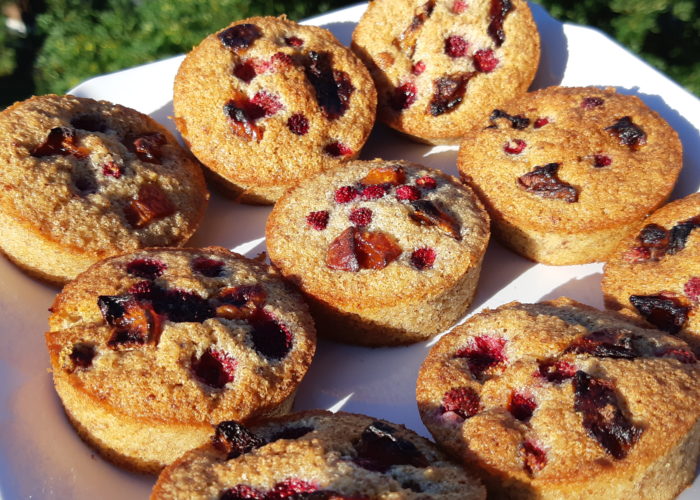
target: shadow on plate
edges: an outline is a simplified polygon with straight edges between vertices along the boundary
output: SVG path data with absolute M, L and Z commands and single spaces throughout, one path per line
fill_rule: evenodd
M 539 301 L 543 301 L 552 300 L 564 296 L 595 307 L 603 308 L 601 287 L 602 273 L 594 273 L 582 278 L 574 278 L 555 288 L 540 298 Z

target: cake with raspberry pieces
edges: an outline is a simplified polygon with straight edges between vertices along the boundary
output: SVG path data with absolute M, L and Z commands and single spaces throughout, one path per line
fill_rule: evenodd
M 185 454 L 162 472 L 152 492 L 151 500 L 202 499 L 234 500 L 241 499 L 271 500 L 292 499 L 339 500 L 423 499 L 436 498 L 447 500 L 484 500 L 487 494 L 480 482 L 448 459 L 434 444 L 402 426 L 362 415 L 340 412 L 335 414 L 317 410 L 304 412 L 253 424 L 249 428 L 235 421 L 224 421 L 217 426 L 210 442 Z
M 306 306 L 297 292 L 292 291 L 273 268 L 217 247 L 198 249 L 151 249 L 111 258 L 97 263 L 64 288 L 54 302 L 46 336 L 55 386 L 70 420 L 82 438 L 113 463 L 139 472 L 156 473 L 186 451 L 206 443 L 212 425 L 224 419 L 246 420 L 289 412 L 296 389 L 306 372 L 315 351 L 315 330 Z
M 640 316 L 657 329 L 679 336 L 693 347 L 696 353 L 700 354 L 700 320 L 697 316 L 700 298 L 700 193 L 696 193 L 664 206 L 655 212 L 619 243 L 606 264 L 602 284 L 606 308 L 634 314 Z
M 200 167 L 165 128 L 149 117 L 132 109 L 107 102 L 70 96 L 46 95 L 16 103 L 0 113 L 0 227 L 0 248 L 9 259 L 34 276 L 56 283 L 65 283 L 102 258 L 146 247 L 161 246 L 179 246 L 185 243 L 197 228 L 204 214 L 209 196 Z
M 343 167 L 307 180 L 291 190 L 277 202 L 268 219 L 266 229 L 267 248 L 272 261 L 288 279 L 296 283 L 307 298 L 320 334 L 343 342 L 375 346 L 403 344 L 425 340 L 451 326 L 464 315 L 475 293 L 483 257 L 489 238 L 488 216 L 476 196 L 456 179 L 439 171 L 404 161 L 354 161 Z
M 420 369 L 417 385 L 417 400 L 422 419 L 440 446 L 480 474 L 492 498 L 545 499 L 672 499 L 693 481 L 700 451 L 700 364 L 688 344 L 677 338 L 633 323 L 617 313 L 600 311 L 564 297 L 553 301 L 533 304 L 510 303 L 478 314 L 440 339 L 430 352 Z
M 374 123 L 376 108 L 376 91 L 369 73 L 360 60 L 323 28 L 301 25 L 282 17 L 256 17 L 235 22 L 226 28 L 207 37 L 187 55 L 176 76 L 174 90 L 175 124 L 194 154 L 209 170 L 214 180 L 229 194 L 244 202 L 271 204 L 291 186 L 317 173 L 345 163 L 359 154 Z
M 650 109 L 637 97 L 618 94 L 614 89 L 551 87 L 524 95 L 493 111 L 481 128 L 465 137 L 459 150 L 458 165 L 463 180 L 476 190 L 492 217 L 494 235 L 508 247 L 531 260 L 553 265 L 579 264 L 605 260 L 618 242 L 667 199 L 675 184 L 682 166 L 682 146 L 677 134 L 659 115 Z
M 492 109 L 525 92 L 533 80 L 539 63 L 541 41 L 526 0 L 375 0 L 370 3 L 353 34 L 352 48 L 369 68 L 377 87 L 379 104 L 378 116 L 385 123 L 417 140 L 431 144 L 454 143 L 477 123 L 487 118 Z

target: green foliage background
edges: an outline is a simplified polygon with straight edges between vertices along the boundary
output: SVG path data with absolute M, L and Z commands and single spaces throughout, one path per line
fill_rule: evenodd
M 10 34 L 4 25 L 0 25 L 0 108 L 32 94 L 61 93 L 92 75 L 114 71 L 187 51 L 205 36 L 234 20 L 255 15 L 286 13 L 291 19 L 298 19 L 353 3 L 346 0 L 277 0 L 18 0 L 30 30 L 24 37 Z M 556 18 L 599 27 L 700 96 L 700 9 L 698 0 L 537 0 Z

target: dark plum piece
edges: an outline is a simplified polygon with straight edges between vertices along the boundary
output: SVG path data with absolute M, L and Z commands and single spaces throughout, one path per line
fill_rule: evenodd
M 317 101 L 323 112 L 324 116 L 330 120 L 335 120 L 344 115 L 348 108 L 351 95 L 355 90 L 347 73 L 332 68 L 332 54 L 325 52 L 310 51 L 304 61 L 305 75 L 314 88 Z
M 392 108 L 399 112 L 410 107 L 417 99 L 417 86 L 412 82 L 407 82 L 394 89 L 394 92 L 391 100 L 390 100 Z
M 236 458 L 241 455 L 249 452 L 266 444 L 264 440 L 253 433 L 242 424 L 235 421 L 223 421 L 217 425 L 214 436 L 212 438 L 212 444 L 219 450 L 227 454 L 227 459 Z
M 450 390 L 445 393 L 442 399 L 440 413 L 453 412 L 465 419 L 472 417 L 481 411 L 482 407 L 479 396 L 472 388 L 466 387 L 458 387 Z
M 641 146 L 646 144 L 647 140 L 647 136 L 643 129 L 634 123 L 629 115 L 619 119 L 612 125 L 604 129 L 612 135 L 617 136 L 621 145 L 629 146 L 631 149 L 636 150 Z
M 434 93 L 429 106 L 429 111 L 432 116 L 438 116 L 452 111 L 458 107 L 463 100 L 468 82 L 475 73 L 456 73 L 443 76 L 434 80 Z
M 167 290 L 164 295 L 156 304 L 162 314 L 166 314 L 169 320 L 173 322 L 202 322 L 215 316 L 215 311 L 207 299 L 204 298 L 194 292 L 179 289 Z
M 538 370 L 537 375 L 552 383 L 559 384 L 566 380 L 571 379 L 575 375 L 576 369 L 574 365 L 564 360 L 545 360 L 541 361 L 538 361 Z
M 82 342 L 74 344 L 69 357 L 75 368 L 89 368 L 92 364 L 93 359 L 96 355 L 96 350 L 94 345 Z
M 530 119 L 521 115 L 511 115 L 504 111 L 499 109 L 495 109 L 490 115 L 489 119 L 493 127 L 497 127 L 496 120 L 503 119 L 507 119 L 510 123 L 512 128 L 518 130 L 522 130 L 526 128 L 530 125 Z
M 261 309 L 256 309 L 249 320 L 253 328 L 251 335 L 251 340 L 256 351 L 269 358 L 277 360 L 284 358 L 289 352 L 293 345 L 293 337 L 287 326 L 282 323 L 270 313 Z
M 65 156 L 72 155 L 78 158 L 85 158 L 90 154 L 87 148 L 77 146 L 75 134 L 74 130 L 66 127 L 56 127 L 51 129 L 44 143 L 41 144 L 29 152 L 34 157 L 54 156 L 52 155 Z
M 458 241 L 462 240 L 461 232 L 461 228 L 459 223 L 442 209 L 430 200 L 418 200 L 410 202 L 413 211 L 408 215 L 415 221 L 421 225 L 430 226 L 434 226 Z
M 692 231 L 700 226 L 700 215 L 674 225 L 670 232 L 668 248 L 666 252 L 671 255 L 675 254 L 684 249 L 688 239 Z
M 484 335 L 471 338 L 469 344 L 465 347 L 457 351 L 455 358 L 466 358 L 470 372 L 478 379 L 482 378 L 484 372 L 493 367 L 495 367 L 506 362 L 507 358 L 505 352 L 506 339 Z
M 162 275 L 167 268 L 167 265 L 163 262 L 155 259 L 147 258 L 138 258 L 133 260 L 126 265 L 126 270 L 128 274 L 149 280 L 153 280 Z
M 640 315 L 650 323 L 658 328 L 671 334 L 676 334 L 683 328 L 687 321 L 690 308 L 682 304 L 678 298 L 657 294 L 659 295 L 631 295 L 629 299 L 631 304 L 636 308 Z
M 575 203 L 578 199 L 578 192 L 575 187 L 561 180 L 557 174 L 560 164 L 556 163 L 552 163 L 542 166 L 536 166 L 532 171 L 520 176 L 517 180 L 519 186 L 523 189 L 529 192 L 544 198 L 558 199 L 566 201 L 568 203 Z
M 244 50 L 250 47 L 255 41 L 263 36 L 262 32 L 259 27 L 253 24 L 246 23 L 233 26 L 224 30 L 217 35 L 219 39 L 224 46 L 233 49 L 235 53 Z
M 409 465 L 425 469 L 429 464 L 428 460 L 412 442 L 395 436 L 396 429 L 379 421 L 372 423 L 363 431 L 361 436 L 354 444 L 357 455 L 354 461 L 363 468 L 374 471 L 385 472 L 394 465 Z
M 84 114 L 74 117 L 70 122 L 72 127 L 90 132 L 99 132 L 104 133 L 108 129 L 107 124 L 102 116 L 95 114 Z
M 417 8 L 411 22 L 407 28 L 400 34 L 398 38 L 393 41 L 394 45 L 406 54 L 410 60 L 412 59 L 415 52 L 415 47 L 419 31 L 427 20 L 432 14 L 435 7 L 435 0 L 429 0 Z
M 505 34 L 503 26 L 506 16 L 513 10 L 513 6 L 511 0 L 491 0 L 491 5 L 489 15 L 489 20 L 488 33 L 498 48 L 505 42 Z
M 223 388 L 226 384 L 233 381 L 234 379 L 237 362 L 232 356 L 225 352 L 209 348 L 203 353 L 199 359 L 192 359 L 192 370 L 197 379 L 211 387 L 219 389 Z
M 635 359 L 652 353 L 654 346 L 645 337 L 635 334 L 630 330 L 619 328 L 606 328 L 583 335 L 579 337 L 572 342 L 570 346 L 565 349 L 564 353 L 587 354 L 601 358 L 628 359 Z
M 605 451 L 617 459 L 624 459 L 642 434 L 643 429 L 635 425 L 625 416 L 620 407 L 621 405 L 612 382 L 593 377 L 582 371 L 577 371 L 573 381 L 575 398 L 574 403 L 575 410 L 581 413 L 583 418 L 583 425 L 589 435 L 601 445 Z
M 198 256 L 192 262 L 192 267 L 194 271 L 206 277 L 214 278 L 222 276 L 224 269 L 224 262 L 220 260 L 210 258 L 202 256 Z

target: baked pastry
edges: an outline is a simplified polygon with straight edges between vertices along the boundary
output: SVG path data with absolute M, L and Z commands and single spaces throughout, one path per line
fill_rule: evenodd
M 314 325 L 299 294 L 290 290 L 273 268 L 214 246 L 206 249 L 151 249 L 111 258 L 97 263 L 64 288 L 54 302 L 46 336 L 55 386 L 70 420 L 82 438 L 115 464 L 142 472 L 155 473 L 188 450 L 205 443 L 213 424 L 229 417 L 243 421 L 290 411 L 295 390 L 308 368 L 315 350 Z
M 370 3 L 353 34 L 352 48 L 369 68 L 378 90 L 379 106 L 378 116 L 386 124 L 422 142 L 436 144 L 457 142 L 467 131 L 487 117 L 494 108 L 525 92 L 533 80 L 539 63 L 540 41 L 537 29 L 526 1 L 522 0 L 375 0 Z
M 277 202 L 266 222 L 266 240 L 270 259 L 286 277 L 296 283 L 307 297 L 320 334 L 344 342 L 368 345 L 394 345 L 426 340 L 453 324 L 464 315 L 474 295 L 484 254 L 489 238 L 488 217 L 477 197 L 453 177 L 408 161 L 354 161 L 343 167 L 308 180 L 290 191 Z
M 479 482 L 445 457 L 434 444 L 402 426 L 362 415 L 319 411 L 308 411 L 256 424 L 248 428 L 234 421 L 226 421 L 219 424 L 211 442 L 187 453 L 163 471 L 151 494 L 151 500 L 178 499 L 260 499 L 307 498 L 320 500 L 423 499 L 431 498 L 469 500 L 486 499 L 485 490 Z
M 210 171 L 218 184 L 241 201 L 251 203 L 273 203 L 289 187 L 317 173 L 342 164 L 357 156 L 373 126 L 376 106 L 376 91 L 368 71 L 352 52 L 340 44 L 330 32 L 320 27 L 301 25 L 282 17 L 256 17 L 235 22 L 226 28 L 207 37 L 187 55 L 176 76 L 174 90 L 175 124 L 194 154 Z
M 467 465 L 477 468 L 493 498 L 590 499 L 672 499 L 693 481 L 700 451 L 700 365 L 687 343 L 659 331 L 643 328 L 614 313 L 601 311 L 562 297 L 554 301 L 534 304 L 511 303 L 473 316 L 465 323 L 443 337 L 432 349 L 418 373 L 417 396 L 421 418 L 440 445 Z
M 150 246 L 178 246 L 184 244 L 197 228 L 206 208 L 208 195 L 200 168 L 167 130 L 151 118 L 132 109 L 102 101 L 70 96 L 46 95 L 16 103 L 0 113 L 0 226 L 0 247 L 11 260 L 33 275 L 57 283 L 65 283 L 101 258 Z
M 696 193 L 664 206 L 655 212 L 619 243 L 606 264 L 602 284 L 606 307 L 613 310 L 620 310 L 641 316 L 656 328 L 679 336 L 693 346 L 696 351 L 700 348 L 700 319 L 696 314 L 700 297 L 700 231 L 696 231 L 700 226 L 700 193 Z
M 671 193 L 682 166 L 682 146 L 676 133 L 658 114 L 646 107 L 638 97 L 617 94 L 614 89 L 551 87 L 522 96 L 493 111 L 489 120 L 483 120 L 483 129 L 464 138 L 458 157 L 458 165 L 462 178 L 476 190 L 492 217 L 494 234 L 511 249 L 534 261 L 555 265 L 576 264 L 605 260 L 617 243 L 647 215 L 661 205 Z

